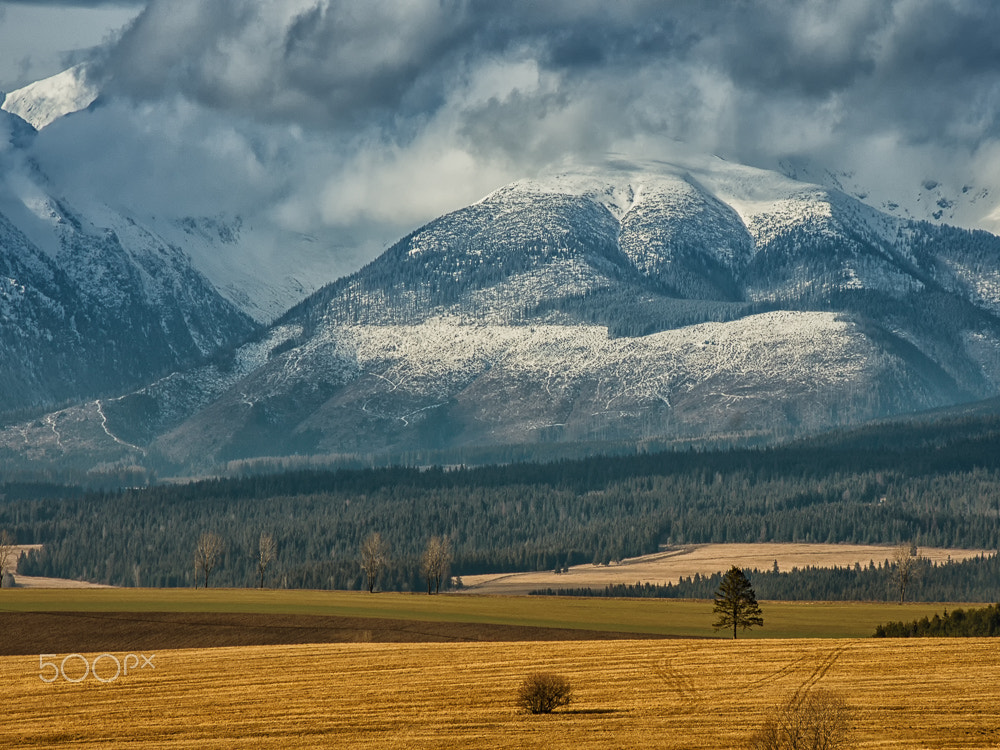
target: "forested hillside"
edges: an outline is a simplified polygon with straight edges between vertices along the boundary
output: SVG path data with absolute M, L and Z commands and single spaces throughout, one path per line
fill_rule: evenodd
M 222 536 L 226 548 L 211 585 L 253 586 L 257 543 L 262 532 L 274 535 L 278 558 L 268 572 L 267 586 L 357 588 L 365 585 L 358 560 L 362 539 L 377 530 L 389 544 L 390 565 L 380 584 L 384 588 L 420 590 L 419 555 L 433 535 L 452 539 L 452 575 L 553 568 L 569 564 L 602 563 L 656 551 L 660 546 L 708 542 L 848 542 L 997 548 L 1000 528 L 1000 419 L 984 417 L 929 424 L 891 425 L 783 448 L 705 453 L 690 452 L 458 469 L 381 469 L 329 472 L 298 472 L 99 493 L 8 485 L 0 502 L 0 529 L 10 529 L 20 544 L 43 543 L 45 552 L 22 560 L 20 574 L 68 577 L 121 585 L 193 586 L 193 553 L 200 534 L 211 531 Z

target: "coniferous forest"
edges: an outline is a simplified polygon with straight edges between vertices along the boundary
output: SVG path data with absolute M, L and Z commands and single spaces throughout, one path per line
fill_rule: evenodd
M 43 552 L 22 557 L 19 574 L 75 578 L 126 586 L 195 586 L 193 557 L 200 534 L 214 531 L 224 542 L 221 559 L 211 576 L 211 586 L 256 586 L 256 553 L 261 532 L 274 536 L 278 554 L 266 577 L 266 586 L 357 589 L 365 586 L 358 555 L 362 540 L 375 531 L 387 542 L 389 562 L 378 584 L 381 589 L 421 590 L 420 556 L 431 536 L 447 537 L 452 544 L 451 575 L 551 569 L 582 563 L 600 564 L 657 551 L 664 546 L 713 542 L 826 542 L 997 548 L 1000 531 L 1000 419 L 990 416 L 923 423 L 891 424 L 776 448 L 701 452 L 692 451 L 468 468 L 403 468 L 292 472 L 92 492 L 54 485 L 0 485 L 0 528 L 11 532 L 19 544 L 44 544 Z M 893 599 L 886 561 L 873 560 L 870 566 L 848 569 L 759 572 L 753 579 L 760 598 Z M 924 569 L 907 599 L 982 601 L 1000 600 L 998 559 L 989 557 Z M 711 596 L 714 584 L 710 577 L 651 592 L 645 586 L 602 592 L 616 595 Z
M 911 622 L 890 622 L 876 627 L 874 637 L 995 637 L 1000 636 L 1000 604 L 979 608 L 944 610 L 942 615 L 935 614 L 932 618 L 925 617 Z

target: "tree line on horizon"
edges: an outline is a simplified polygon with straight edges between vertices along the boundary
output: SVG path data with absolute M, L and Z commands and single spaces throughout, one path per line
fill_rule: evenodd
M 213 574 L 214 585 L 249 586 L 260 584 L 255 559 L 261 533 L 273 537 L 277 559 L 267 568 L 268 585 L 295 588 L 362 589 L 366 584 L 358 553 L 367 536 L 379 532 L 388 549 L 380 587 L 395 590 L 422 590 L 421 555 L 432 536 L 451 540 L 450 575 L 559 569 L 580 563 L 604 564 L 657 551 L 663 546 L 718 542 L 811 542 L 997 548 L 1000 528 L 1000 421 L 994 418 L 927 427 L 891 426 L 854 433 L 846 442 L 830 436 L 802 445 L 771 449 L 665 453 L 466 468 L 404 468 L 292 472 L 99 492 L 30 485 L 0 485 L 0 525 L 20 544 L 44 544 L 43 553 L 24 556 L 20 574 L 72 578 L 119 585 L 194 586 L 193 554 L 201 533 L 223 533 L 225 545 Z M 759 582 L 762 598 L 887 598 L 876 563 L 874 570 L 820 569 L 778 573 Z M 949 592 L 945 599 L 983 600 L 998 563 L 991 558 L 932 568 L 919 590 Z

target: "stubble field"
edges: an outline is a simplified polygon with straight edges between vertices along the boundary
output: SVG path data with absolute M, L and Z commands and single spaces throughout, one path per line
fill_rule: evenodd
M 711 602 L 440 595 L 368 594 L 359 592 L 117 589 L 27 590 L 6 591 L 0 610 L 0 706 L 0 747 L 161 748 L 637 748 L 740 748 L 773 709 L 823 693 L 842 698 L 850 708 L 851 748 L 995 748 L 1000 746 L 1000 683 L 995 679 L 1000 661 L 995 639 L 887 640 L 865 638 L 879 621 L 920 618 L 958 605 L 851 603 L 764 602 L 765 627 L 737 641 L 713 638 Z M 575 690 L 574 702 L 550 716 L 532 716 L 518 710 L 513 696 L 522 678 L 539 670 L 568 676 Z
M 591 587 L 600 590 L 610 584 L 651 583 L 655 585 L 676 584 L 680 578 L 723 572 L 733 565 L 749 570 L 768 570 L 776 563 L 782 571 L 812 567 L 822 568 L 864 566 L 892 559 L 894 547 L 882 545 L 775 543 L 720 543 L 684 546 L 601 566 L 590 564 L 571 566 L 566 572 L 540 571 L 464 576 L 463 581 L 468 593 L 511 595 L 527 594 L 533 590 Z M 995 550 L 920 547 L 919 553 L 922 558 L 936 564 L 993 554 Z
M 995 643 L 983 639 L 898 641 L 799 639 L 770 641 L 676 640 L 657 641 L 400 644 L 337 644 L 174 650 L 155 653 L 151 665 L 103 684 L 90 675 L 78 683 L 41 681 L 38 656 L 0 657 L 6 687 L 0 747 L 259 748 L 543 748 L 547 750 L 599 748 L 739 748 L 772 708 L 822 691 L 843 698 L 851 712 L 851 748 L 996 748 L 1000 739 L 1000 683 L 995 679 L 1000 661 Z M 513 696 L 522 677 L 540 669 L 568 676 L 576 692 L 572 704 L 546 717 L 519 712 Z M 64 668 L 74 680 L 84 672 L 82 660 L 74 657 Z M 114 674 L 114 662 L 106 657 L 97 665 L 103 680 Z

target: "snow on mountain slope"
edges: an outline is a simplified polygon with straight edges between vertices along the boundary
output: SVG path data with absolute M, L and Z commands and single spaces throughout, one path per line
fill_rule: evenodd
M 168 206 L 140 209 L 124 200 L 108 198 L 119 192 L 120 185 L 101 185 L 99 177 L 84 180 L 71 195 L 45 177 L 46 186 L 40 189 L 33 177 L 21 180 L 19 199 L 0 207 L 16 225 L 40 247 L 54 253 L 50 234 L 41 225 L 49 222 L 49 194 L 60 195 L 60 200 L 73 204 L 76 215 L 121 234 L 137 224 L 159 244 L 185 252 L 195 270 L 209 280 L 223 297 L 259 323 L 269 323 L 289 308 L 342 273 L 345 265 L 353 262 L 337 231 L 306 233 L 287 228 L 286 222 L 274 218 L 266 205 L 244 213 L 215 211 L 208 205 L 204 215 L 176 215 Z M 50 78 L 29 85 L 6 95 L 1 108 L 45 132 L 41 137 L 63 158 L 74 159 L 74 140 L 78 131 L 86 138 L 94 138 L 84 122 L 76 132 L 73 128 L 46 128 L 57 119 L 84 110 L 92 104 L 100 93 L 88 80 L 86 64 L 81 64 Z M 28 137 L 20 138 L 24 158 L 29 158 Z M 17 175 L 7 174 L 8 183 L 17 179 Z
M 74 398 L 135 387 L 166 371 L 193 364 L 214 352 L 243 340 L 254 328 L 252 321 L 218 295 L 178 248 L 168 245 L 126 216 L 94 213 L 87 217 L 51 191 L 43 176 L 31 168 L 18 148 L 12 147 L 0 152 L 0 389 L 6 397 L 3 411 L 40 407 Z M 0 112 L 0 125 L 9 129 L 12 144 L 18 133 L 15 116 Z
M 885 356 L 852 325 L 829 313 L 775 312 L 727 323 L 708 323 L 638 338 L 609 338 L 604 327 L 473 325 L 452 319 L 432 319 L 415 326 L 354 326 L 332 329 L 275 358 L 205 410 L 154 442 L 152 448 L 177 464 L 213 456 L 218 461 L 242 456 L 242 451 L 290 441 L 312 454 L 416 448 L 429 445 L 498 444 L 549 441 L 635 440 L 769 431 L 783 426 L 792 413 L 804 428 L 828 424 L 831 409 L 845 421 L 865 411 L 873 393 L 886 390 L 885 379 L 906 379 L 905 367 Z M 913 406 L 937 405 L 931 390 L 916 385 L 912 390 Z
M 413 232 L 359 271 L 324 288 L 289 310 L 261 339 L 201 368 L 181 372 L 121 398 L 89 404 L 1 433 L 0 456 L 34 451 L 39 460 L 134 461 L 175 471 L 211 471 L 229 461 L 265 456 L 362 454 L 376 455 L 557 442 L 579 445 L 769 440 L 997 395 L 1000 384 L 1000 319 L 997 314 L 1000 240 L 989 234 L 900 220 L 836 191 L 708 157 L 676 163 L 613 163 L 510 184 Z M 71 424 L 83 446 L 78 453 L 66 436 Z
M 144 217 L 141 222 L 168 244 L 183 249 L 195 269 L 211 282 L 223 297 L 260 323 L 269 323 L 313 292 L 337 277 L 337 266 L 333 261 L 338 242 L 334 235 L 316 236 L 287 230 L 262 218 L 245 219 L 239 216 L 197 217 Z
M 239 217 L 144 217 L 92 200 L 74 200 L 72 211 L 77 222 L 112 232 L 120 238 L 126 251 L 146 255 L 155 247 L 158 254 L 176 256 L 210 282 L 221 296 L 258 322 L 267 323 L 332 279 L 329 248 L 331 241 L 244 221 Z M 60 208 L 66 201 L 53 197 L 48 186 L 14 171 L 6 176 L 6 190 L 0 190 L 0 210 L 39 248 L 54 257 L 61 252 L 62 242 L 60 235 L 69 221 Z
M 79 64 L 56 75 L 33 83 L 7 94 L 0 108 L 18 116 L 40 130 L 62 116 L 84 109 L 94 102 L 99 93 L 97 88 L 88 83 L 86 65 Z
M 1000 235 L 1000 185 L 988 176 L 952 175 L 949 163 L 919 167 L 903 164 L 895 171 L 882 170 L 873 174 L 866 170 L 829 168 L 812 159 L 800 157 L 778 161 L 775 168 L 793 179 L 820 184 L 851 196 L 885 214 L 902 219 L 944 224 L 970 229 L 980 229 Z

